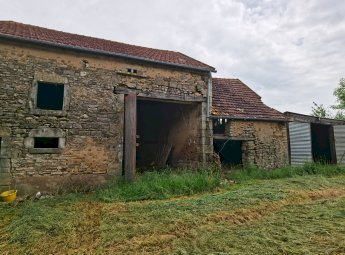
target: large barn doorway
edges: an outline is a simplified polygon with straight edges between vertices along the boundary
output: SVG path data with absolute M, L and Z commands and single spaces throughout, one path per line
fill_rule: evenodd
M 315 162 L 328 163 L 336 163 L 334 141 L 333 129 L 331 125 L 327 125 L 321 124 L 311 123 L 312 153 L 314 163 Z
M 189 160 L 197 159 L 198 155 L 197 144 L 196 140 L 199 128 L 200 122 L 199 108 L 201 104 L 193 103 L 176 103 L 142 99 L 138 99 L 137 104 L 137 139 L 136 162 L 136 168 L 140 171 L 156 167 L 177 166 L 184 163 Z

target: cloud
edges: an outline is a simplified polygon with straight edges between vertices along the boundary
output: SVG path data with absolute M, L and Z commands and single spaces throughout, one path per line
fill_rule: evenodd
M 153 0 L 140 1 L 132 0 L 123 1 L 97 0 L 53 1 L 35 0 L 27 1 L 11 0 L 0 0 L 0 19 L 8 19 L 70 32 L 110 39 L 138 45 L 179 51 L 218 68 L 217 77 L 235 77 L 241 79 L 261 95 L 265 103 L 282 111 L 295 111 L 303 113 L 310 113 L 313 101 L 327 105 L 334 104 L 333 91 L 341 77 L 345 77 L 343 59 L 345 52 L 345 18 L 343 11 L 345 7 L 345 1 L 341 0 L 326 1 L 322 0 L 291 1 L 283 0 L 211 0 L 207 1 L 197 0 L 173 0 L 169 1 Z

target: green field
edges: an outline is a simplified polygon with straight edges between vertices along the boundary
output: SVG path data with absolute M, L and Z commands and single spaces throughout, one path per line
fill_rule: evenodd
M 199 183 L 208 187 L 213 191 L 199 190 L 197 195 L 185 188 L 188 183 L 180 184 L 187 195 L 175 197 L 171 194 L 164 196 L 142 197 L 145 200 L 135 201 L 119 196 L 110 196 L 110 187 L 90 194 L 70 194 L 34 201 L 0 205 L 0 254 L 7 254 L 345 254 L 345 174 L 337 174 L 327 176 L 318 174 L 266 179 L 252 178 L 239 183 L 223 182 L 214 188 L 214 176 L 208 176 L 209 183 L 204 183 L 200 178 Z M 144 188 L 141 192 L 147 192 Z

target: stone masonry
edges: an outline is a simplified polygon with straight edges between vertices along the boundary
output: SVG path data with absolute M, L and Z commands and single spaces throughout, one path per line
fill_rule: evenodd
M 161 100 L 176 100 L 193 102 L 199 110 L 199 114 L 194 114 L 196 127 L 189 137 L 189 141 L 181 141 L 181 147 L 188 145 L 192 139 L 198 150 L 188 160 L 201 162 L 210 160 L 212 156 L 211 124 L 206 118 L 207 83 L 209 78 L 209 73 L 136 61 L 57 49 L 34 46 L 6 41 L 0 41 L 0 128 L 1 145 L 0 156 L 0 184 L 18 188 L 28 193 L 37 191 L 58 189 L 67 176 L 88 176 L 87 182 L 101 182 L 110 176 L 118 176 L 122 174 L 124 114 L 124 95 L 121 91 L 131 90 L 137 92 L 138 97 L 153 98 Z M 38 81 L 65 84 L 64 107 L 61 111 L 36 109 L 35 104 Z M 257 149 L 250 152 L 264 155 L 257 160 L 266 166 L 272 167 L 281 164 L 280 157 L 271 162 L 265 161 L 264 154 L 273 150 L 260 145 L 261 139 L 269 139 L 260 134 L 256 142 Z M 54 149 L 43 149 L 34 148 L 33 141 L 35 137 L 58 137 L 59 147 Z M 275 136 L 271 139 L 273 144 L 276 138 L 285 136 L 284 128 L 277 124 Z M 260 125 L 252 125 L 252 132 L 259 132 Z M 285 144 L 278 148 L 280 153 L 284 153 Z
M 271 169 L 284 166 L 288 164 L 288 154 L 287 131 L 285 122 L 238 120 L 227 121 L 225 134 L 232 138 L 239 140 L 242 140 L 242 157 L 243 165 L 255 165 L 267 169 Z

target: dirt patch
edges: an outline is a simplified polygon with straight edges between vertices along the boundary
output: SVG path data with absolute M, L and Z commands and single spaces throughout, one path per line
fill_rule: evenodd
M 103 211 L 105 215 L 114 215 L 118 214 L 127 210 L 127 206 L 126 203 L 117 203 L 113 204 L 107 204 L 103 205 Z

